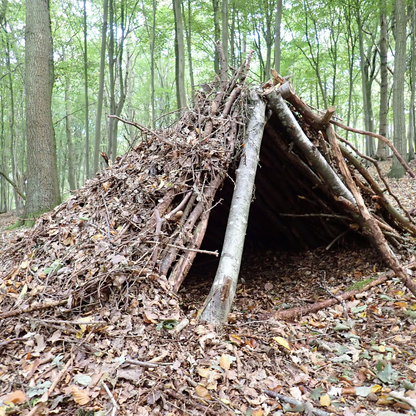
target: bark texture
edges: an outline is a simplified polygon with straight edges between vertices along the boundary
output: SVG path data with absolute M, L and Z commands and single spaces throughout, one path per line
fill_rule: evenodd
M 265 102 L 261 99 L 256 91 L 252 89 L 249 94 L 254 107 L 247 129 L 247 137 L 244 148 L 244 153 L 241 158 L 236 177 L 236 182 L 229 214 L 225 237 L 219 265 L 216 274 L 215 279 L 201 315 L 201 320 L 218 325 L 226 322 L 235 294 L 241 263 L 250 207 L 252 200 L 254 185 L 265 121 Z
M 28 0 L 26 3 L 25 60 L 26 126 L 27 148 L 27 194 L 25 208 L 25 218 L 30 218 L 55 207 L 60 200 L 56 156 L 56 147 L 51 110 L 51 100 L 54 77 L 53 66 L 53 54 L 49 10 L 49 2 L 45 0 Z

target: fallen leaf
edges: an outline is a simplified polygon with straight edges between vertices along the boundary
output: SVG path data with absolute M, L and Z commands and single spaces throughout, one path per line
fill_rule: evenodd
M 200 385 L 197 385 L 195 388 L 195 390 L 198 396 L 207 400 L 211 400 L 212 398 L 209 393 L 207 389 L 204 387 Z
M 24 392 L 20 390 L 16 390 L 8 395 L 4 401 L 6 403 L 20 404 L 25 402 L 28 400 Z
M 291 349 L 287 340 L 282 337 L 273 337 L 274 342 L 275 341 L 282 346 L 290 351 L 291 351 Z
M 88 391 L 79 388 L 75 385 L 71 385 L 71 392 L 73 396 L 75 402 L 80 405 L 84 405 L 88 403 L 90 400 Z
M 327 407 L 331 404 L 331 400 L 328 394 L 324 394 L 324 395 L 320 397 L 320 402 L 321 406 Z
M 219 363 L 221 368 L 225 370 L 231 369 L 230 368 L 230 363 L 227 355 L 226 354 L 222 354 L 221 358 Z

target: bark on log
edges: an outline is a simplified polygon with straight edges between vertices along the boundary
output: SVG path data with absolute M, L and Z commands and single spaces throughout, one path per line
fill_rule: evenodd
M 336 196 L 341 196 L 345 198 L 355 205 L 356 203 L 352 194 L 349 190 L 335 173 L 316 147 L 312 143 L 302 130 L 294 116 L 283 99 L 280 93 L 273 88 L 265 93 L 269 106 L 277 116 L 296 145 L 303 153 L 313 167 L 320 175 L 326 183 L 334 192 Z
M 250 98 L 254 104 L 253 112 L 250 118 L 247 129 L 247 138 L 244 148 L 244 153 L 241 157 L 239 167 L 237 171 L 235 188 L 232 200 L 220 261 L 212 287 L 202 311 L 201 320 L 218 325 L 220 325 L 226 321 L 231 308 L 235 293 L 241 262 L 248 219 L 259 155 L 265 122 L 265 114 L 266 104 L 254 89 L 250 91 Z

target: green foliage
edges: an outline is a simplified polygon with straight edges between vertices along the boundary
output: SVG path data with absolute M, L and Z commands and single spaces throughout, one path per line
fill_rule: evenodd
M 283 4 L 283 18 L 281 28 L 281 75 L 293 74 L 292 81 L 298 94 L 313 106 L 320 108 L 335 104 L 337 116 L 357 127 L 363 127 L 363 113 L 360 56 L 357 34 L 362 33 L 366 60 L 376 80 L 372 85 L 373 113 L 378 114 L 379 87 L 378 82 L 379 56 L 374 52 L 379 40 L 380 3 L 372 0 L 331 0 L 323 6 L 318 0 L 294 0 Z M 87 177 L 86 166 L 86 140 L 84 83 L 83 2 L 51 1 L 51 24 L 54 43 L 55 80 L 52 109 L 56 138 L 61 191 L 64 195 L 68 188 L 68 145 L 66 128 L 67 104 L 69 108 L 73 147 L 72 154 L 76 168 L 75 176 L 76 186 L 81 186 Z M 24 46 L 25 2 L 17 0 L 13 2 L 3 2 L 3 13 L 1 39 L 3 48 L 0 54 L 0 94 L 2 98 L 0 109 L 0 166 L 23 190 L 26 170 L 24 96 Z M 115 42 L 114 60 L 122 53 L 122 65 L 115 68 L 115 90 L 118 97 L 122 70 L 127 95 L 121 117 L 148 126 L 152 125 L 150 49 L 152 34 L 152 0 L 124 0 L 114 3 L 115 18 L 113 30 Z M 229 0 L 230 64 L 236 68 L 252 48 L 254 52 L 250 76 L 255 83 L 270 76 L 264 73 L 268 52 L 273 63 L 276 2 L 268 0 L 247 1 L 243 0 Z M 174 18 L 170 1 L 157 1 L 154 54 L 156 128 L 169 126 L 178 115 L 161 116 L 176 109 L 175 80 Z M 200 84 L 212 81 L 214 74 L 213 58 L 215 51 L 214 20 L 212 1 L 194 0 L 183 0 L 183 17 L 191 37 L 191 51 L 194 81 L 197 91 Z M 103 3 L 88 0 L 86 4 L 87 12 L 87 61 L 90 137 L 94 136 L 97 101 Z M 117 137 L 119 153 L 126 151 L 139 138 L 135 127 L 120 124 Z M 0 179 L 0 209 L 16 207 L 22 204 L 7 183 Z M 103 117 L 101 124 L 101 151 L 107 152 L 108 119 Z M 110 114 L 109 99 L 109 74 L 107 69 L 105 83 L 104 114 Z M 192 92 L 187 60 L 185 85 L 189 97 Z M 387 1 L 387 15 L 392 24 L 392 1 Z M 394 51 L 394 36 L 389 32 L 389 47 Z M 65 89 L 69 80 L 69 103 L 65 103 Z M 90 140 L 89 155 L 93 154 L 93 140 Z M 389 67 L 393 66 L 393 55 L 389 54 Z M 408 90 L 412 84 L 407 80 Z M 123 50 L 120 42 L 124 39 Z

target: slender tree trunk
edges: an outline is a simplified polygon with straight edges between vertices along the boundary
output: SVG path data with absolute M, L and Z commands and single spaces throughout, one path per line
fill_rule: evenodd
M 222 29 L 221 34 L 223 53 L 224 51 L 225 64 L 225 68 L 228 68 L 228 63 L 229 55 L 228 51 L 229 39 L 229 30 L 228 26 L 229 14 L 229 4 L 228 0 L 222 0 Z
M 192 18 L 191 20 L 192 13 L 191 4 L 191 0 L 187 0 L 188 10 L 188 16 L 187 24 L 185 24 L 185 30 L 187 45 L 188 64 L 191 87 L 191 91 L 192 103 L 193 105 L 195 94 L 194 76 L 193 72 L 192 51 L 192 45 L 191 38 L 192 34 L 191 25 Z M 186 17 L 184 12 L 183 14 L 183 21 L 186 22 Z M 184 7 L 183 10 L 184 11 Z
M 282 0 L 277 0 L 277 3 L 275 17 L 275 38 L 274 61 L 274 65 L 277 72 L 280 73 L 281 49 L 281 31 L 282 9 Z
M 415 157 L 415 94 L 415 81 L 416 71 L 415 40 L 415 12 L 416 14 L 415 5 L 415 1 L 413 0 L 411 6 L 409 7 L 410 11 L 410 19 L 412 27 L 411 32 L 410 38 L 411 42 L 411 49 L 410 56 L 411 54 L 410 73 L 410 92 L 411 94 L 409 106 L 409 118 L 408 141 L 409 152 L 408 159 L 412 161 Z
M 357 4 L 356 16 L 358 29 L 360 56 L 361 79 L 362 83 L 363 105 L 364 120 L 365 130 L 369 131 L 373 131 L 373 117 L 371 93 L 372 78 L 369 75 L 369 69 L 370 65 L 364 49 L 363 28 L 363 24 L 361 18 L 361 12 L 359 8 L 359 4 Z M 369 136 L 365 136 L 366 144 L 366 153 L 369 157 L 374 155 L 374 139 Z M 371 48 L 368 53 L 371 54 Z
M 84 22 L 84 55 L 83 53 L 84 61 L 84 76 L 85 114 L 85 152 L 86 158 L 85 160 L 86 178 L 89 178 L 91 174 L 90 169 L 90 150 L 89 127 L 89 108 L 88 85 L 88 61 L 87 38 L 87 19 L 86 4 L 86 0 L 84 0 L 83 14 Z
M 388 104 L 388 70 L 387 66 L 388 60 L 387 31 L 388 31 L 386 11 L 386 0 L 380 0 L 380 98 L 379 121 L 379 134 L 385 137 L 387 136 L 387 126 Z M 380 160 L 386 160 L 387 156 L 387 145 L 379 139 L 377 149 L 377 158 Z
M 103 19 L 101 39 L 100 66 L 99 84 L 99 88 L 97 100 L 97 107 L 95 129 L 94 157 L 94 173 L 98 172 L 99 168 L 99 162 L 101 139 L 101 125 L 102 113 L 104 90 L 105 61 L 106 51 L 106 38 L 107 30 L 108 8 L 108 0 L 104 0 L 103 9 Z
M 152 0 L 152 30 L 150 50 L 151 66 L 150 70 L 151 72 L 151 100 L 152 122 L 152 126 L 155 130 L 155 121 L 156 117 L 155 106 L 155 63 L 154 56 L 155 50 L 156 28 L 156 16 L 157 4 L 156 0 Z
M 219 63 L 219 54 L 215 44 L 219 39 L 220 41 L 221 32 L 220 34 L 219 12 L 219 0 L 212 0 L 213 7 L 214 25 L 214 70 L 216 74 L 219 74 L 220 70 Z
M 25 55 L 25 77 L 26 111 L 27 163 L 27 194 L 25 208 L 25 218 L 36 216 L 55 207 L 60 201 L 57 165 L 55 136 L 52 123 L 51 102 L 54 78 L 53 63 L 53 53 L 48 0 L 27 0 L 26 4 Z
M 114 0 L 109 0 L 109 31 L 108 54 L 109 83 L 110 112 L 111 116 L 116 114 L 115 87 L 115 66 L 114 33 L 116 29 L 114 23 Z M 115 129 L 114 128 L 117 120 L 113 118 L 109 118 L 109 123 L 108 136 L 107 153 L 108 157 L 114 162 L 116 155 L 113 150 L 116 145 Z
M 15 133 L 15 113 L 14 92 L 11 63 L 10 60 L 10 46 L 9 41 L 10 40 L 6 39 L 6 65 L 8 73 L 8 78 L 10 98 L 10 114 L 9 118 L 10 140 L 10 152 L 12 175 L 12 180 L 17 184 L 19 180 L 19 175 L 18 168 L 16 162 L 17 154 L 16 156 L 15 145 L 16 140 Z M 18 194 L 15 187 L 13 187 L 13 191 L 16 211 L 20 212 L 22 208 L 22 198 Z
M 402 157 L 406 159 L 406 137 L 405 118 L 404 95 L 404 81 L 406 62 L 406 13 L 405 0 L 395 0 L 395 17 L 396 21 L 395 32 L 395 39 L 396 43 L 395 48 L 393 86 L 393 111 L 394 133 L 393 139 L 394 145 Z M 393 156 L 393 161 L 389 176 L 395 178 L 401 178 L 405 172 L 404 168 L 395 156 Z
M 173 0 L 173 4 L 175 24 L 175 47 L 176 57 L 175 66 L 176 72 L 175 76 L 176 82 L 177 107 L 182 108 L 186 107 L 185 75 L 185 57 L 184 38 L 182 17 L 181 10 L 181 0 Z
M 70 190 L 75 190 L 76 188 L 75 180 L 74 159 L 74 149 L 72 137 L 70 102 L 70 97 L 69 93 L 70 87 L 70 81 L 68 76 L 66 76 L 65 81 L 65 108 L 66 114 L 65 123 L 67 143 L 67 149 L 68 155 L 67 153 L 68 171 L 68 181 Z

